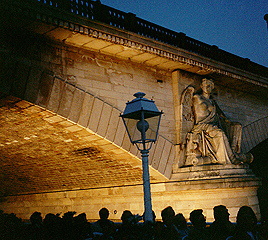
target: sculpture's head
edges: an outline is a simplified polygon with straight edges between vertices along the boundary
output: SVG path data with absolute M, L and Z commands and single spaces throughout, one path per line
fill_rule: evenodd
M 204 78 L 203 80 L 202 78 L 201 89 L 202 89 L 204 93 L 206 93 L 210 94 L 214 88 L 214 83 L 212 79 L 208 79 Z

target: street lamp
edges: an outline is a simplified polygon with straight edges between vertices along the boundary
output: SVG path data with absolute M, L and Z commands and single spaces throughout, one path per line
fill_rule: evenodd
M 120 116 L 123 120 L 125 126 L 129 137 L 132 144 L 135 144 L 138 149 L 141 153 L 142 158 L 143 178 L 144 204 L 144 221 L 153 221 L 150 185 L 149 166 L 148 161 L 149 151 L 152 147 L 152 143 L 155 143 L 157 139 L 161 116 L 163 113 L 158 110 L 153 100 L 149 100 L 144 97 L 146 93 L 138 92 L 134 94 L 136 98 L 131 101 L 126 103 L 126 107 L 124 111 Z

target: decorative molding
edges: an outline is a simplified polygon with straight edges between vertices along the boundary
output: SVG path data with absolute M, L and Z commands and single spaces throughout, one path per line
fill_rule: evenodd
M 89 27 L 83 26 L 79 24 L 74 23 L 56 18 L 48 17 L 43 14 L 36 14 L 34 19 L 59 27 L 98 39 L 121 45 L 137 50 L 145 52 L 159 56 L 179 63 L 184 64 L 195 67 L 199 67 L 202 68 L 202 71 L 208 71 L 227 76 L 236 79 L 257 85 L 261 87 L 268 88 L 268 84 L 258 81 L 256 81 L 238 74 L 233 73 L 213 66 L 209 64 L 190 58 L 183 56 L 155 47 L 150 46 L 143 43 L 138 42 L 113 34 L 109 33 Z M 256 79 L 262 79 L 261 77 L 251 73 L 245 73 L 250 74 Z M 223 65 L 230 68 L 230 67 L 235 68 L 222 63 L 221 64 Z M 209 58 L 203 57 L 207 60 Z M 194 55 L 195 53 L 188 54 Z M 210 61 L 215 61 L 214 59 Z M 244 72 L 244 70 L 239 70 Z M 265 81 L 265 77 L 263 80 Z M 121 29 L 118 30 L 122 31 Z

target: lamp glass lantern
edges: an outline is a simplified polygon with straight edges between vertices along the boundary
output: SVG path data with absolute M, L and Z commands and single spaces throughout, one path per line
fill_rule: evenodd
M 164 112 L 159 111 L 156 106 L 153 100 L 144 99 L 145 93 L 139 92 L 134 94 L 136 98 L 131 101 L 126 103 L 126 107 L 122 115 L 120 115 L 122 118 L 131 142 L 137 146 L 141 150 L 140 143 L 143 149 L 150 149 L 153 143 L 155 143 L 157 139 L 161 116 Z

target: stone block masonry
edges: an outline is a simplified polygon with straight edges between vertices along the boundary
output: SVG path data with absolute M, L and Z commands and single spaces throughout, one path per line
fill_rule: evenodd
M 97 189 L 79 190 L 27 195 L 17 196 L 10 196 L 2 208 L 4 211 L 9 212 L 13 211 L 17 213 L 17 216 L 23 219 L 29 219 L 30 215 L 35 211 L 40 211 L 44 215 L 48 213 L 64 213 L 68 211 L 76 211 L 78 214 L 84 212 L 87 214 L 87 218 L 91 221 L 98 219 L 98 210 L 106 206 L 110 211 L 110 218 L 119 222 L 123 210 L 129 210 L 136 214 L 143 214 L 143 194 L 142 185 L 131 185 L 118 187 Z M 152 203 L 157 219 L 161 220 L 161 211 L 168 206 L 172 206 L 176 213 L 182 213 L 189 222 L 189 213 L 195 209 L 203 209 L 208 222 L 213 222 L 213 207 L 221 204 L 226 205 L 230 213 L 230 220 L 236 222 L 236 215 L 239 208 L 244 205 L 251 206 L 259 218 L 260 216 L 259 208 L 256 197 L 257 187 L 227 188 L 214 188 L 199 190 L 195 190 L 185 189 L 186 182 L 176 183 L 171 183 L 152 184 Z

